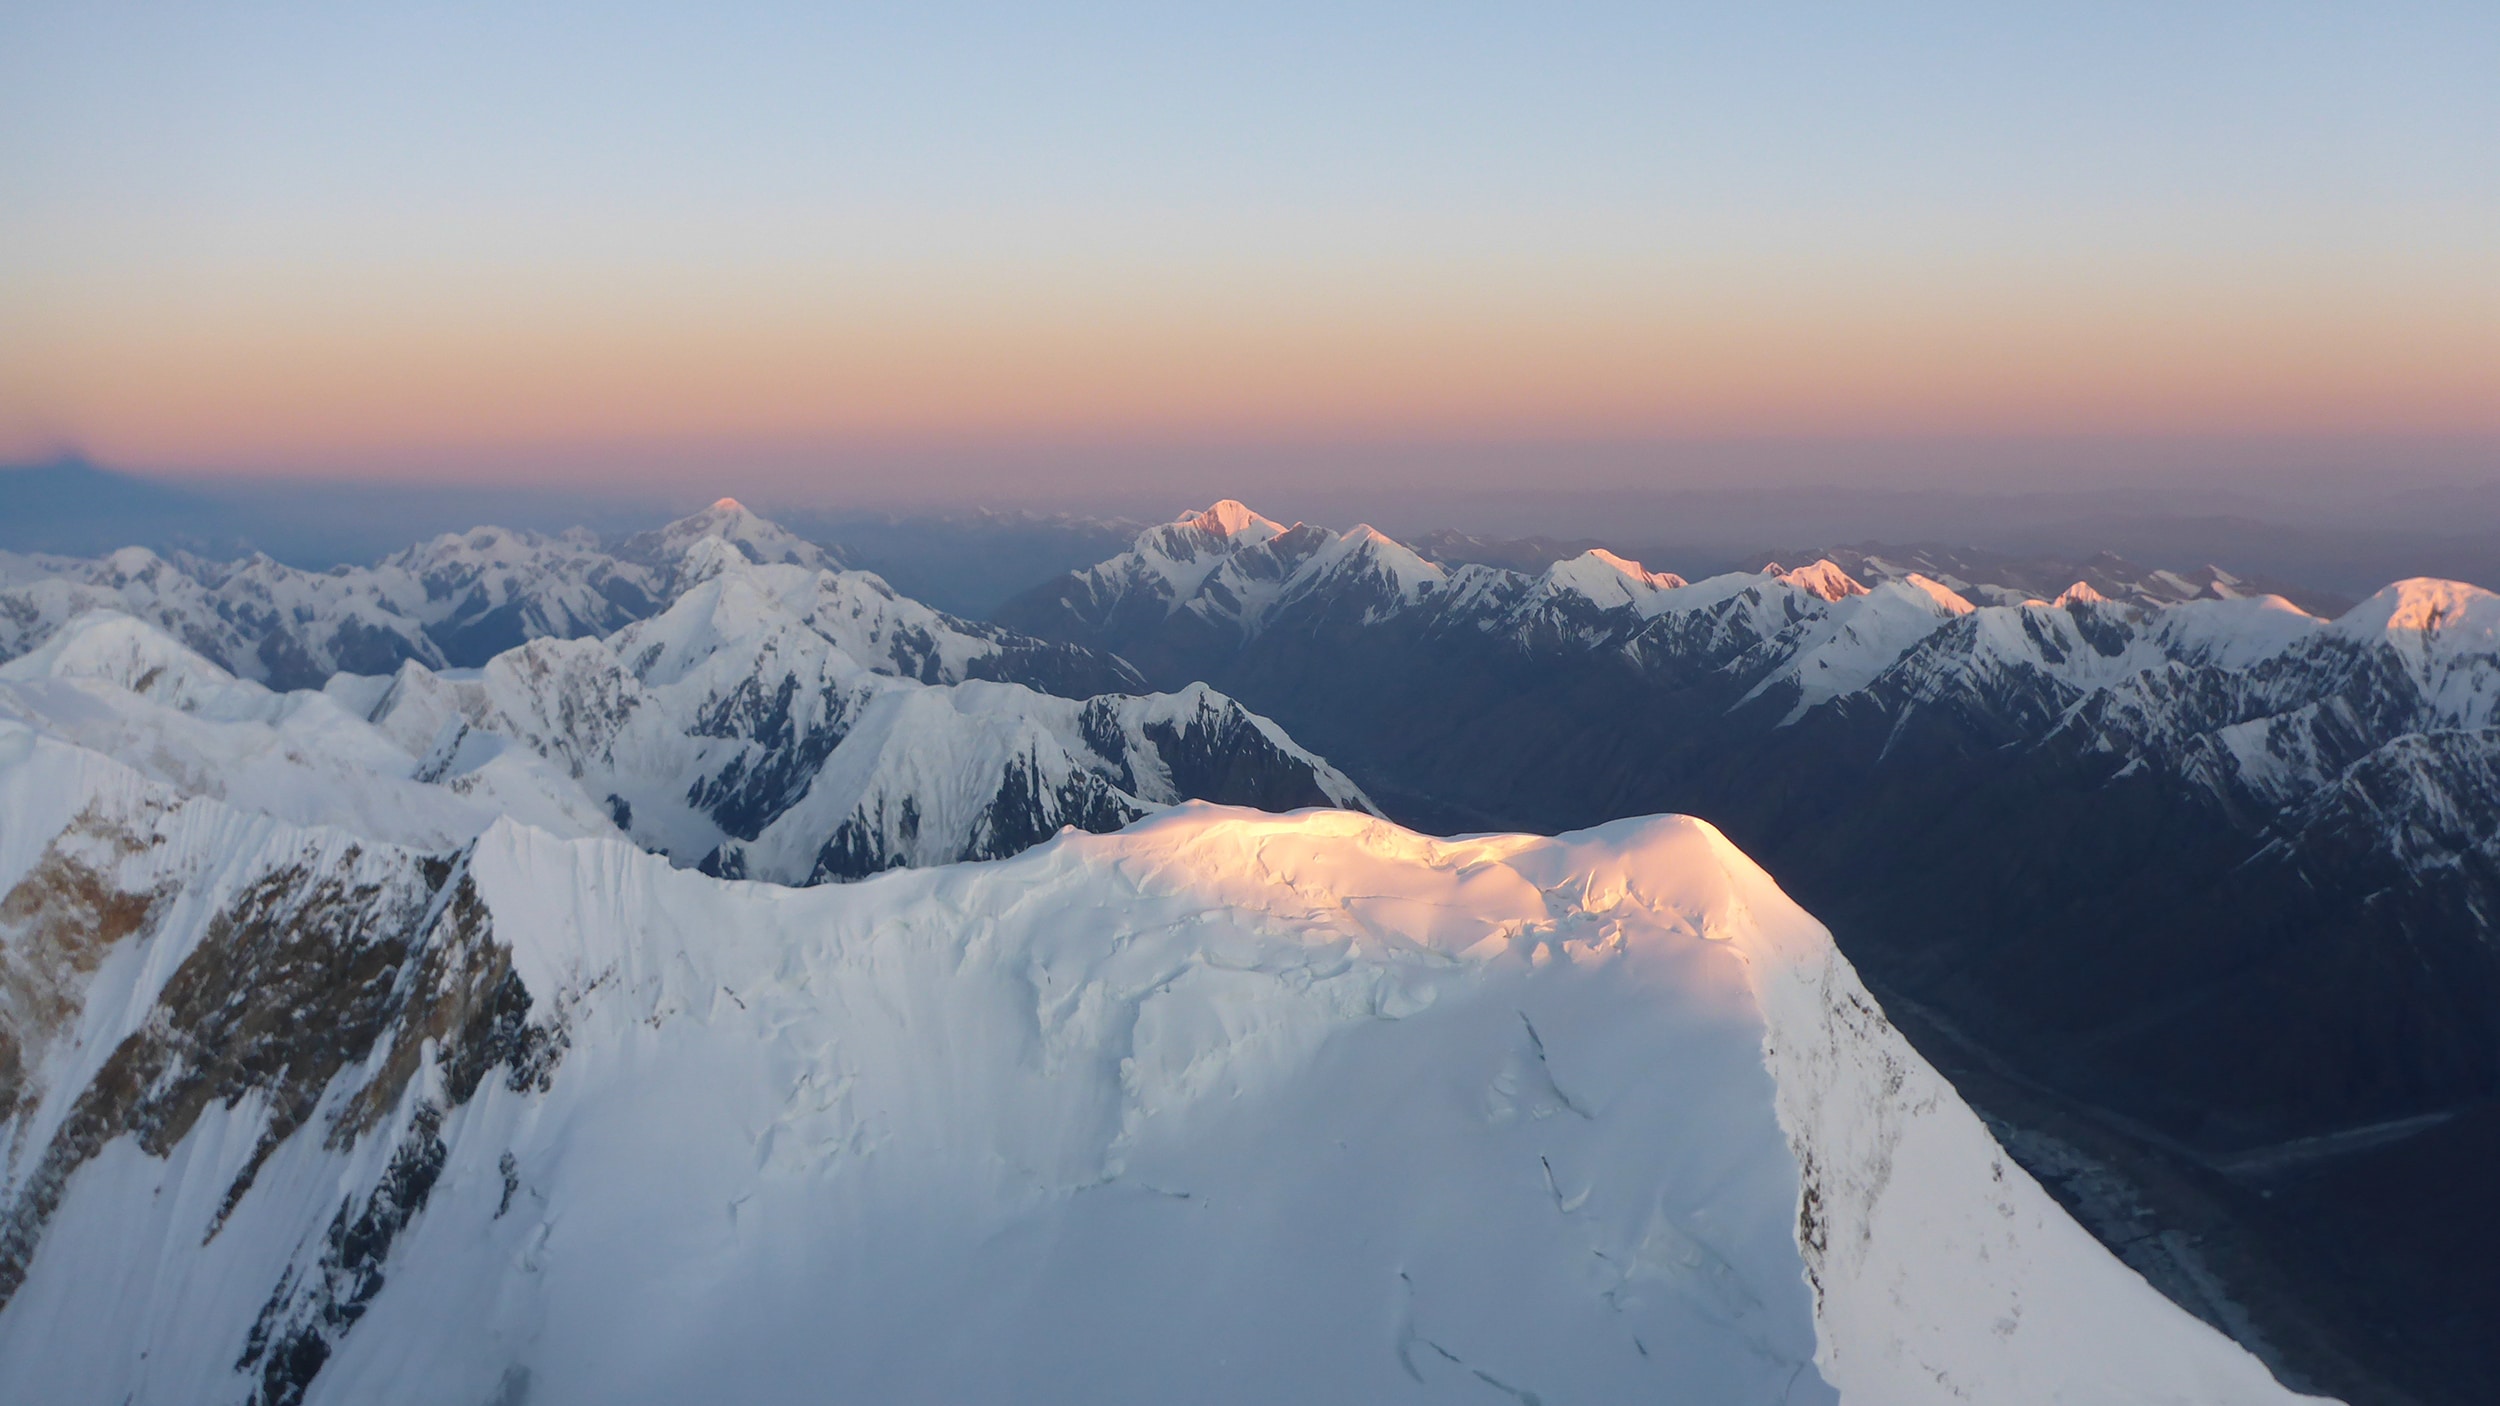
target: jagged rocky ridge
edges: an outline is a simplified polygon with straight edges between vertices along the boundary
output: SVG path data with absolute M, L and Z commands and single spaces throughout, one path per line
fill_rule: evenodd
M 2163 1300 L 2070 1222 L 1884 1019 L 1820 928 L 1708 826 L 1670 818 L 1566 837 L 1432 841 L 1363 815 L 1180 809 L 1113 837 L 1066 836 L 1000 865 L 944 867 L 809 893 L 708 879 L 614 841 L 566 840 L 507 821 L 440 853 L 288 824 L 154 782 L 96 753 L 0 724 L 0 984 L 12 1079 L 0 1115 L 0 1396 L 50 1402 L 663 1402 L 735 1390 L 741 1399 L 1625 1399 L 1676 1391 L 1715 1400 L 2289 1401 L 2252 1358 Z
M 2500 1245 L 2500 1209 L 2439 1167 L 2500 1151 L 2500 729 L 2500 599 L 2459 582 L 2403 581 L 2331 621 L 2269 597 L 2196 599 L 2165 607 L 2107 600 L 2085 583 L 2044 600 L 1984 605 L 1916 571 L 1866 586 L 1834 563 L 1685 582 L 1594 551 L 1539 572 L 1437 564 L 1368 529 L 1336 534 L 1223 505 L 1142 534 L 1132 551 L 1029 594 L 1000 615 L 1019 629 L 1123 653 L 1157 683 L 1209 680 L 1346 766 L 1393 814 L 1443 829 L 1559 829 L 1667 809 L 1709 816 L 1833 924 L 1845 949 L 1937 1050 L 1988 1072 L 2036 1124 L 2081 1117 L 2107 1139 L 2084 1178 L 2179 1182 L 2219 1210 L 2211 1254 L 2128 1213 L 2100 1226 L 2180 1299 L 2302 1357 L 2319 1378 L 2379 1400 L 2473 1400 L 2500 1372 L 2482 1323 L 2500 1308 L 2476 1247 Z

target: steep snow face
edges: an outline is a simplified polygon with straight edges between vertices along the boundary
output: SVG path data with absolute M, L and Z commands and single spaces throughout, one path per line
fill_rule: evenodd
M 1829 610 L 1800 619 L 1757 648 L 1773 662 L 1747 696 L 1751 698 L 1784 683 L 1794 686 L 1796 699 L 1786 720 L 1791 721 L 1830 699 L 1865 688 L 1947 620 L 1972 613 L 1975 608 L 1958 594 L 1924 576 L 1914 575 L 1867 590 L 1833 593 Z
M 2277 1402 L 2291 1400 L 2238 1348 L 2172 1307 L 2068 1221 L 1883 1019 L 1820 928 L 1709 828 L 1680 818 L 1626 822 L 1571 836 L 1431 840 L 1361 815 L 1181 808 L 1112 837 L 1065 836 L 1015 859 L 806 891 L 707 880 L 621 846 L 500 825 L 452 861 L 272 822 L 153 786 L 90 753 L 24 736 L 0 739 L 0 988 L 16 1049 L 0 1219 L 0 1393 L 13 1400 L 243 1402 L 838 1400 L 1524 1400 Z
M 1820 559 L 1808 567 L 1784 571 L 1775 564 L 1765 568 L 1765 572 L 1784 584 L 1827 602 L 1836 602 L 1867 593 L 1868 588 L 1851 577 L 1837 564 L 1828 559 Z

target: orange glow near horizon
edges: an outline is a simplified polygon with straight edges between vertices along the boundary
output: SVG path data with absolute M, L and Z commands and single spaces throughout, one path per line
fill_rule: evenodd
M 1058 452 L 1065 446 L 1607 442 L 1955 437 L 2500 437 L 2500 27 L 2488 6 L 2310 7 L 2256 27 L 2232 7 L 2019 6 L 1849 12 L 1827 7 L 1189 7 L 1144 17 L 1057 7 L 558 7 L 198 8 L 139 22 L 110 6 L 46 3 L 0 30 L 0 456 L 67 449 L 138 470 L 455 477 L 655 448 L 770 445 L 789 462 L 854 445 Z
M 2485 434 L 2500 430 L 2500 301 L 2467 281 L 2426 275 L 2295 289 L 2297 269 L 2199 279 L 1904 267 L 1833 269 L 1802 279 L 1741 262 L 1673 268 L 1664 261 L 1524 276 L 1494 268 L 1223 270 L 1124 279 L 1096 269 L 1021 270 L 987 279 L 932 270 L 785 271 L 780 279 L 342 275 L 26 296 L 0 352 L 0 433 L 25 452 L 69 442 L 104 461 L 163 468 L 340 469 L 443 452 L 717 439 L 928 442 L 1141 436 L 1256 437 L 2308 433 Z

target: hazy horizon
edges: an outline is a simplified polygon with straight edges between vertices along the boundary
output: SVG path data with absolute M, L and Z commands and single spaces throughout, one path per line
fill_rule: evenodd
M 1887 12 L 1603 6 L 1539 13 L 1437 7 L 844 11 L 764 4 L 703 11 L 444 8 L 400 14 L 27 4 L 0 28 L 0 460 L 71 449 L 151 475 L 490 485 L 907 505 L 1081 503 L 1319 491 L 1588 492 L 1819 484 L 1984 491 L 2182 485 L 2258 495 L 2312 483 L 2478 484 L 2500 478 L 2500 13 L 2481 6 L 1912 6 Z

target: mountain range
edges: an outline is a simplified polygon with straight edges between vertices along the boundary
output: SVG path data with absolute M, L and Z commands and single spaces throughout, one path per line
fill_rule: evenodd
M 1092 1384 L 1083 1399 L 1618 1398 L 1677 1382 L 1717 1399 L 2283 1400 L 2282 1381 L 2359 1402 L 2477 1399 L 2499 1221 L 2468 1171 L 2499 1138 L 2500 980 L 2488 919 L 2500 887 L 2500 600 L 2454 581 L 2404 581 L 2326 620 L 2227 571 L 2149 573 L 2112 559 L 2051 590 L 2038 560 L 1883 547 L 1686 580 L 1613 554 L 1289 526 L 1226 500 L 971 621 L 927 606 L 727 499 L 664 528 L 614 540 L 479 528 L 331 572 L 142 551 L 0 560 L 0 1394 L 39 1400 L 673 1400 L 759 1379 L 766 1395 L 996 1396 L 1037 1380 Z
M 1392 815 L 1433 830 L 1564 830 L 1636 813 L 1681 812 L 1710 817 L 1814 911 L 1934 1059 L 1967 1076 L 2073 1207 L 2168 1291 L 2319 1381 L 2366 1399 L 2467 1399 L 2459 1385 L 2500 1380 L 2487 1337 L 2466 1326 L 2500 1317 L 2500 1289 L 2471 1267 L 2500 1240 L 2500 1218 L 2452 1167 L 2500 1148 L 2500 770 L 2500 598 L 2458 582 L 2405 580 L 2327 620 L 2216 575 L 2174 599 L 2111 599 L 2085 581 L 2040 598 L 2003 583 L 1831 560 L 1684 581 L 1595 548 L 1534 571 L 1435 561 L 1378 532 L 1286 525 L 1229 502 L 1143 532 L 1128 551 L 1031 591 L 997 613 L 1012 628 L 1122 655 L 1156 684 L 1202 679 L 1243 700 L 1346 769 Z
M 1265 806 L 1372 805 L 1352 783 L 1266 721 L 1202 685 L 1150 696 L 1119 660 L 948 617 L 898 595 L 871 574 L 832 569 L 821 552 L 728 503 L 602 553 L 584 543 L 481 530 L 394 558 L 368 573 L 340 572 L 294 580 L 296 610 L 241 618 L 263 626 L 256 645 L 199 576 L 162 560 L 125 579 L 80 562 L 16 588 L 18 599 L 89 604 L 81 614 L 34 616 L 33 649 L 0 666 L 0 714 L 115 757 L 196 794 L 255 797 L 271 812 L 418 846 L 465 843 L 498 814 L 515 814 L 566 835 L 624 836 L 683 865 L 792 884 L 856 878 L 902 864 L 1004 857 L 1070 826 L 1107 831 L 1186 798 Z M 467 669 L 402 657 L 388 673 L 330 673 L 319 690 L 277 691 L 237 674 L 196 644 L 223 644 L 227 661 L 267 661 L 273 638 L 324 647 L 372 617 L 391 619 L 411 651 L 456 656 L 491 635 L 526 638 Z M 425 562 L 426 599 L 489 605 L 420 622 L 377 587 Z

